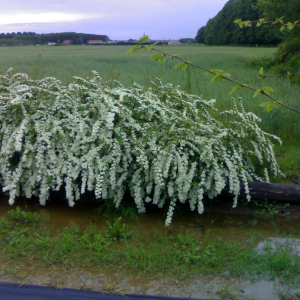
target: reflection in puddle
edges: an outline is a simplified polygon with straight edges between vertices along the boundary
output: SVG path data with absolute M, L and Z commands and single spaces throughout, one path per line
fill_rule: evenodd
M 298 239 L 284 238 L 270 237 L 266 240 L 261 242 L 257 245 L 257 250 L 261 251 L 263 249 L 267 249 L 273 251 L 279 248 L 283 248 L 286 247 L 291 250 L 289 251 L 294 251 L 300 254 L 300 240 Z

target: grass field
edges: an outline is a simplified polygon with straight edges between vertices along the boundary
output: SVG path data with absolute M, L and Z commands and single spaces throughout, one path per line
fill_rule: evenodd
M 231 107 L 231 97 L 230 92 L 234 84 L 223 81 L 219 83 L 210 84 L 211 78 L 204 76 L 204 71 L 191 67 L 184 71 L 172 69 L 176 61 L 168 60 L 163 64 L 149 60 L 152 54 L 148 52 L 140 53 L 133 55 L 124 55 L 130 46 L 80 46 L 60 47 L 38 46 L 27 46 L 25 47 L 0 47 L 0 53 L 1 57 L 0 70 L 2 74 L 11 67 L 17 72 L 25 72 L 35 79 L 50 76 L 58 78 L 65 84 L 71 83 L 73 75 L 84 77 L 91 76 L 90 70 L 97 70 L 104 80 L 117 79 L 125 86 L 130 86 L 134 81 L 144 86 L 149 86 L 151 81 L 158 77 L 165 83 L 170 82 L 193 94 L 202 95 L 203 99 L 217 99 L 217 107 L 223 110 Z M 256 88 L 271 86 L 276 92 L 271 94 L 277 99 L 291 106 L 300 110 L 300 87 L 290 86 L 286 80 L 258 79 L 258 70 L 251 69 L 248 65 L 250 59 L 258 56 L 275 53 L 276 48 L 222 47 L 191 46 L 156 46 L 160 49 L 172 54 L 176 54 L 185 59 L 209 69 L 217 68 L 230 73 L 232 78 Z M 287 160 L 285 154 L 293 147 L 293 157 L 286 162 L 294 168 L 299 159 L 295 159 L 300 139 L 300 116 L 296 113 L 284 108 L 274 109 L 270 114 L 263 108 L 259 107 L 259 103 L 268 101 L 262 94 L 253 99 L 253 91 L 237 91 L 233 96 L 238 97 L 243 97 L 246 110 L 253 112 L 262 118 L 262 128 L 266 131 L 279 136 L 284 140 L 285 148 L 278 148 L 277 152 L 284 151 L 281 159 L 283 163 Z
M 138 215 L 130 204 L 114 212 L 108 201 L 100 207 L 93 206 L 89 207 L 85 201 L 71 209 L 54 195 L 47 209 L 40 208 L 36 196 L 27 202 L 20 198 L 15 201 L 21 205 L 12 209 L 0 204 L 0 246 L 3 252 L 0 258 L 0 280 L 9 281 L 61 287 L 72 283 L 74 287 L 82 289 L 96 289 L 90 276 L 105 276 L 100 287 L 102 292 L 118 292 L 119 282 L 125 278 L 134 282 L 147 276 L 156 279 L 171 278 L 173 287 L 187 285 L 189 280 L 199 277 L 219 280 L 219 276 L 237 283 L 242 279 L 272 281 L 277 282 L 299 289 L 300 265 L 299 253 L 292 247 L 299 245 L 299 207 L 255 201 L 241 203 L 242 215 L 233 215 L 231 209 L 224 211 L 220 201 L 210 204 L 218 209 L 196 217 L 179 208 L 174 212 L 174 223 L 166 228 L 160 220 L 165 218 L 167 211 L 151 210 L 149 215 Z M 0 47 L 0 75 L 12 66 L 15 72 L 25 72 L 35 79 L 51 76 L 58 78 L 65 84 L 72 82 L 72 76 L 91 77 L 91 70 L 97 70 L 104 80 L 117 79 L 126 87 L 136 82 L 144 86 L 150 86 L 152 80 L 158 77 L 165 83 L 171 82 L 192 94 L 202 95 L 204 100 L 217 99 L 217 107 L 222 110 L 232 107 L 230 92 L 234 85 L 227 82 L 210 84 L 210 79 L 204 76 L 201 70 L 190 67 L 186 71 L 172 70 L 176 62 L 170 60 L 163 64 L 150 60 L 151 53 L 144 53 L 126 57 L 127 46 L 73 46 L 67 47 L 30 46 L 26 47 Z M 200 46 L 167 46 L 159 48 L 209 69 L 218 68 L 230 73 L 232 78 L 254 87 L 271 86 L 275 90 L 274 97 L 300 110 L 300 87 L 290 87 L 287 81 L 258 80 L 258 71 L 248 67 L 249 60 L 254 57 L 274 53 L 274 48 L 213 47 Z M 252 98 L 252 92 L 243 91 L 234 97 L 243 96 L 246 111 L 252 111 L 262 118 L 262 126 L 265 131 L 278 135 L 283 139 L 284 145 L 276 148 L 276 154 L 283 172 L 287 174 L 286 181 L 300 184 L 300 116 L 284 108 L 275 109 L 269 114 L 258 104 L 267 100 L 262 97 Z M 233 290 L 225 284 L 215 287 L 215 298 L 230 299 L 255 299 L 236 295 L 245 292 L 241 288 Z M 268 241 L 269 236 L 284 241 L 273 251 L 272 240 Z M 293 295 L 283 296 L 279 299 L 298 299 L 298 293 L 294 288 Z M 2 200 L 7 204 L 8 196 L 3 196 Z M 7 115 L 8 121 L 15 120 L 11 115 Z M 262 293 L 266 293 L 265 286 L 261 286 Z M 149 114 L 149 104 L 147 106 L 145 114 Z M 134 220 L 139 220 L 138 225 L 134 226 Z M 282 177 L 273 181 L 282 182 Z M 115 214 L 123 216 L 115 219 Z M 161 286 L 166 284 L 161 280 Z
M 129 48 L 128 46 L 82 46 L 60 47 L 38 46 L 28 46 L 26 47 L 0 47 L 1 58 L 0 67 L 1 74 L 11 66 L 17 72 L 26 72 L 35 78 L 41 78 L 47 76 L 52 76 L 58 78 L 65 84 L 70 83 L 73 75 L 85 77 L 89 76 L 92 69 L 98 71 L 104 80 L 117 79 L 124 85 L 128 86 L 135 82 L 148 87 L 151 81 L 158 77 L 165 83 L 170 82 L 181 87 L 191 93 L 201 95 L 208 100 L 214 98 L 218 100 L 218 107 L 223 109 L 229 107 L 231 97 L 230 92 L 234 85 L 228 82 L 209 84 L 211 78 L 206 78 L 201 70 L 191 67 L 187 71 L 173 70 L 174 61 L 169 60 L 164 65 L 150 60 L 151 53 L 145 53 L 133 55 L 124 55 Z M 299 96 L 300 92 L 300 87 L 291 87 L 288 82 L 264 79 L 264 83 L 257 78 L 258 72 L 247 66 L 250 58 L 275 52 L 275 48 L 217 47 L 193 46 L 162 46 L 158 49 L 175 54 L 194 63 L 210 69 L 216 68 L 225 70 L 231 74 L 232 78 L 255 87 L 270 86 L 275 90 L 274 97 L 300 110 Z M 253 111 L 263 119 L 263 127 L 269 132 L 276 134 L 285 139 L 295 140 L 300 139 L 300 120 L 298 114 L 283 108 L 268 114 L 258 104 L 266 100 L 262 96 L 252 99 L 252 91 L 243 91 L 235 94 L 235 98 L 242 95 L 246 109 Z

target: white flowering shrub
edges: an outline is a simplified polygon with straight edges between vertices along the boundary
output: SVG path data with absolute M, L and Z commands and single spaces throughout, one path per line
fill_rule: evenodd
M 232 110 L 219 113 L 214 107 L 215 100 L 206 101 L 197 96 L 188 94 L 170 84 L 164 85 L 158 79 L 151 89 L 135 84 L 129 89 L 116 82 L 113 88 L 109 83 L 103 82 L 97 72 L 92 79 L 75 78 L 73 83 L 65 87 L 56 78 L 47 78 L 40 80 L 33 80 L 25 74 L 10 75 L 8 71 L 4 76 L 0 76 L 0 178 L 3 189 L 10 194 L 9 204 L 13 204 L 16 196 L 23 195 L 29 198 L 34 195 L 39 197 L 41 205 L 45 205 L 51 191 L 57 191 L 65 187 L 66 197 L 71 207 L 86 190 L 94 191 L 96 198 L 113 199 L 117 207 L 121 203 L 125 191 L 129 190 L 134 199 L 139 212 L 145 212 L 145 203 L 151 202 L 161 207 L 167 202 L 169 207 L 165 224 L 170 224 L 176 203 L 188 201 L 192 210 L 204 211 L 202 200 L 205 195 L 212 199 L 221 193 L 226 185 L 234 196 L 235 207 L 243 183 L 249 196 L 247 181 L 268 181 L 270 171 L 276 174 L 280 172 L 274 156 L 273 147 L 270 139 L 281 140 L 262 131 L 257 124 L 261 120 L 251 112 L 245 112 L 241 103 Z M 265 167 L 264 177 L 259 177 L 254 165 L 258 162 Z

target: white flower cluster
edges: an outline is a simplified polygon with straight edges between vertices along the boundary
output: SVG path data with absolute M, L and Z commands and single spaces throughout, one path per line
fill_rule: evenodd
M 177 201 L 184 203 L 188 201 L 192 211 L 197 207 L 199 214 L 204 211 L 202 200 L 206 194 L 212 199 L 221 193 L 226 185 L 234 196 L 234 206 L 236 206 L 242 183 L 249 197 L 247 181 L 269 181 L 268 169 L 276 175 L 280 171 L 276 162 L 270 138 L 280 140 L 262 131 L 257 124 L 260 120 L 254 114 L 245 112 L 241 102 L 234 109 L 220 113 L 214 108 L 215 100 L 206 101 L 197 96 L 188 94 L 170 84 L 164 85 L 158 80 L 148 89 L 135 84 L 129 89 L 117 83 L 113 88 L 103 81 L 95 71 L 93 79 L 84 79 L 76 77 L 74 82 L 68 86 L 62 86 L 60 82 L 54 78 L 47 78 L 38 81 L 30 79 L 26 74 L 18 74 L 11 76 L 9 72 L 0 78 L 0 178 L 3 191 L 8 191 L 10 195 L 9 203 L 13 204 L 15 197 L 22 194 L 29 198 L 38 195 L 43 206 L 49 197 L 50 191 L 65 189 L 67 198 L 71 207 L 86 191 L 94 191 L 96 198 L 113 199 L 117 207 L 120 203 L 126 190 L 130 191 L 140 212 L 145 212 L 145 203 L 151 202 L 161 207 L 165 204 L 170 204 L 165 223 L 170 224 Z M 257 162 L 264 167 L 264 178 L 259 177 L 254 166 Z M 211 117 L 212 110 L 217 119 Z

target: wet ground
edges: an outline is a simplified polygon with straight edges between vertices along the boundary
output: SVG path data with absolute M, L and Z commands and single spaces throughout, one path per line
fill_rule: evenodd
M 299 299 L 297 293 L 300 289 L 296 285 L 290 286 L 275 279 L 273 281 L 259 280 L 250 281 L 232 277 L 200 276 L 192 278 L 168 277 L 158 274 L 152 275 L 142 274 L 98 267 L 70 267 L 57 264 L 49 266 L 39 265 L 32 265 L 27 261 L 21 261 L 17 264 L 13 262 L 4 263 L 0 257 L 0 281 L 23 283 L 91 290 L 98 290 L 108 293 L 112 292 L 122 295 L 128 293 L 134 294 L 157 295 L 179 297 L 186 297 L 202 299 L 273 299 Z M 270 245 L 274 248 L 287 240 L 278 238 L 278 234 L 292 236 L 295 250 L 300 252 L 300 225 L 300 205 L 293 205 L 286 207 L 282 203 L 274 207 L 260 208 L 260 218 L 255 217 L 256 208 L 245 206 L 241 206 L 234 210 L 218 204 L 218 208 L 209 209 L 201 216 L 195 213 L 187 212 L 179 212 L 175 215 L 171 226 L 167 228 L 164 225 L 164 211 L 150 211 L 143 215 L 136 221 L 125 221 L 134 230 L 146 237 L 150 237 L 156 234 L 178 235 L 187 231 L 196 236 L 204 236 L 209 230 L 211 239 L 219 236 L 228 241 L 239 239 L 241 241 L 247 240 L 251 234 L 259 233 L 269 238 Z M 13 207 L 8 205 L 8 198 L 3 195 L 0 199 L 0 217 L 7 216 L 7 212 L 18 205 L 24 210 L 37 212 L 43 220 L 49 221 L 54 228 L 61 228 L 75 224 L 83 229 L 92 221 L 99 228 L 107 228 L 106 222 L 116 218 L 96 213 L 93 205 L 84 202 L 76 204 L 72 209 L 64 202 L 52 201 L 44 207 L 39 206 L 37 200 L 28 200 L 20 198 Z M 262 244 L 257 244 L 257 250 L 261 249 Z

